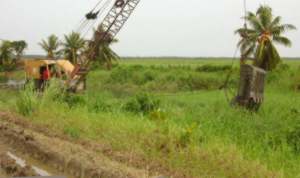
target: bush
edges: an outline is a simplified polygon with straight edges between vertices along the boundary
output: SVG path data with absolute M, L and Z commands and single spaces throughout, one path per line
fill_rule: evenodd
M 158 110 L 155 110 L 151 112 L 150 112 L 149 116 L 151 120 L 156 121 L 166 121 L 167 119 L 167 113 L 164 111 L 160 109 L 156 109 Z
M 128 68 L 118 67 L 114 69 L 113 70 L 110 75 L 110 80 L 107 82 L 113 82 L 124 83 L 128 82 L 128 80 L 132 77 L 132 73 L 131 72 Z
M 159 109 L 160 105 L 160 100 L 156 99 L 148 94 L 143 93 L 137 95 L 132 99 L 125 104 L 125 110 L 132 112 L 139 113 L 147 114 L 151 112 Z
M 199 72 L 220 72 L 229 71 L 232 67 L 229 65 L 220 65 L 222 66 L 216 65 L 211 65 L 207 64 L 207 65 L 200 66 L 196 68 L 196 71 Z
M 189 91 L 208 89 L 219 89 L 221 85 L 222 86 L 224 82 L 222 78 L 217 78 L 212 76 L 208 76 L 197 74 L 188 74 L 190 75 L 180 77 L 179 81 L 178 82 L 178 86 L 183 90 L 191 90 Z
M 86 105 L 87 102 L 86 101 L 85 97 L 81 95 L 77 94 L 66 93 L 64 97 L 64 102 L 66 102 L 70 108 L 71 107 L 82 106 Z
M 300 125 L 298 125 L 288 133 L 287 137 L 287 141 L 289 145 L 293 148 L 294 152 L 299 154 L 300 152 Z
M 49 86 L 45 89 L 43 93 L 41 93 L 35 90 L 35 89 L 33 81 L 26 85 L 24 90 L 20 92 L 20 96 L 18 98 L 16 103 L 18 112 L 23 115 L 27 116 L 38 110 L 40 108 L 46 106 L 50 103 L 54 101 L 58 101 L 60 102 L 64 95 L 64 93 L 59 85 L 59 82 L 55 80 L 51 80 L 53 81 L 50 81 Z
M 108 104 L 102 100 L 98 99 L 97 99 L 93 102 L 91 102 L 90 106 L 89 104 L 89 109 L 90 111 L 99 112 L 109 112 L 113 110 L 113 106 L 112 106 Z
M 31 115 L 34 111 L 38 109 L 39 104 L 38 99 L 38 94 L 35 90 L 34 92 L 34 87 L 33 83 L 29 83 L 31 84 L 26 85 L 24 90 L 20 92 L 19 96 L 16 102 L 17 110 L 19 113 L 25 116 L 27 116 Z

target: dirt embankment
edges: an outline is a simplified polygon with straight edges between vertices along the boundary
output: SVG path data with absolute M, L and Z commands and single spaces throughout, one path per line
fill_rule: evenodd
M 21 165 L 17 164 L 15 160 L 5 153 L 1 153 L 0 156 L 0 167 L 3 171 L 3 174 L 5 174 L 9 176 L 16 177 L 34 176 L 39 176 L 32 168 L 32 166 L 28 165 L 27 165 L 23 167 Z
M 8 117 L 3 117 L 3 112 L 0 115 L 0 140 L 4 143 L 27 155 L 30 155 L 33 159 L 38 160 L 44 164 L 53 166 L 57 170 L 60 172 L 73 177 L 88 178 L 148 178 L 154 175 L 145 170 L 137 169 L 115 161 L 110 160 L 109 158 L 100 153 L 90 149 L 81 144 L 76 144 L 64 139 L 56 137 L 50 137 L 45 134 L 33 130 L 26 126 L 26 124 L 18 123 L 17 119 L 13 119 Z M 30 167 L 24 167 L 26 168 L 19 167 L 6 155 L 2 155 L 0 165 L 7 173 L 19 175 L 34 175 L 34 173 Z

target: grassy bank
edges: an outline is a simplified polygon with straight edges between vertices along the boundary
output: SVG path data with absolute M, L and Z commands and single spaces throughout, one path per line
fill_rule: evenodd
M 59 133 L 68 135 L 74 139 L 87 138 L 105 145 L 109 148 L 116 159 L 127 160 L 127 163 L 157 171 L 169 173 L 178 177 L 298 177 L 300 170 L 300 94 L 297 90 L 300 83 L 300 62 L 294 61 L 287 61 L 279 67 L 277 71 L 268 74 L 266 96 L 266 100 L 259 113 L 250 113 L 242 109 L 230 107 L 221 88 L 230 69 L 230 61 L 222 60 L 156 60 L 140 60 L 124 60 L 111 71 L 99 70 L 94 70 L 88 78 L 88 90 L 85 94 L 75 95 L 63 94 L 54 85 L 47 90 L 43 96 L 34 93 L 29 89 L 20 92 L 8 91 L 2 91 L 0 95 L 0 107 L 4 110 L 8 109 L 22 114 L 34 123 L 48 127 Z M 234 91 L 237 84 L 238 67 L 234 65 L 233 76 L 230 81 L 230 88 Z

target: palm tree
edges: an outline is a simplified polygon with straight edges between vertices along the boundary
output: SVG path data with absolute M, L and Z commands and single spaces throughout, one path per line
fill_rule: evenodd
M 276 68 L 281 61 L 280 56 L 274 44 L 281 44 L 285 46 L 291 46 L 291 41 L 286 37 L 281 35 L 287 31 L 296 29 L 296 27 L 290 24 L 282 24 L 280 16 L 275 17 L 272 12 L 272 10 L 269 6 L 263 5 L 258 8 L 257 13 L 248 12 L 245 18 L 246 23 L 244 28 L 239 28 L 236 32 L 242 37 L 238 44 L 241 51 L 241 63 L 240 84 L 238 93 L 233 102 L 252 110 L 257 111 L 259 108 L 263 100 L 264 92 L 266 71 L 270 71 Z M 254 58 L 253 63 L 254 66 L 248 65 L 244 65 L 247 59 Z M 249 24 L 249 29 L 247 26 Z
M 99 47 L 99 53 L 97 57 L 97 60 L 102 64 L 106 66 L 107 70 L 111 70 L 112 68 L 112 64 L 120 59 L 120 58 L 117 53 L 114 52 L 110 47 L 111 44 L 117 42 L 117 40 L 113 40 L 112 42 L 103 42 Z
M 113 39 L 111 35 L 109 34 L 105 34 L 102 26 L 100 25 L 96 31 L 94 32 L 94 36 L 95 40 L 98 39 L 102 39 L 100 44 L 94 46 L 94 42 L 92 41 L 90 42 L 89 47 L 90 48 L 95 48 L 97 49 L 93 49 L 96 56 L 96 60 L 102 65 L 105 65 L 108 71 L 112 69 L 112 65 L 114 61 L 118 61 L 120 58 L 110 47 L 111 44 L 119 41 L 117 39 Z
M 59 48 L 61 44 L 59 41 L 58 37 L 54 35 L 50 35 L 47 39 L 48 40 L 42 40 L 42 42 L 38 44 L 45 50 L 45 51 L 47 54 L 47 58 L 51 59 L 55 59 L 59 57 L 61 53 L 61 50 L 60 52 Z
M 16 41 L 12 42 L 12 47 L 15 53 L 14 63 L 16 64 L 18 60 L 20 60 L 22 55 L 24 54 L 24 51 L 27 47 L 28 46 L 26 42 L 22 40 L 20 41 Z
M 78 57 L 84 50 L 84 49 L 86 42 L 84 39 L 80 37 L 80 34 L 73 32 L 71 34 L 67 35 L 64 36 L 65 40 L 64 44 L 63 42 L 64 48 L 64 54 L 66 58 L 66 59 L 70 60 L 73 64 L 77 64 L 78 62 Z
M 245 18 L 246 22 L 251 26 L 249 28 L 246 26 L 235 31 L 242 37 L 238 44 L 241 50 L 241 63 L 243 64 L 247 58 L 254 57 L 254 66 L 258 67 L 267 71 L 275 69 L 278 63 L 281 61 L 280 56 L 274 44 L 277 43 L 285 46 L 290 47 L 292 43 L 288 38 L 281 35 L 285 32 L 289 30 L 294 30 L 297 28 L 290 24 L 282 24 L 281 21 L 282 18 L 279 16 L 275 17 L 272 12 L 272 10 L 269 6 L 263 5 L 255 13 L 249 12 Z

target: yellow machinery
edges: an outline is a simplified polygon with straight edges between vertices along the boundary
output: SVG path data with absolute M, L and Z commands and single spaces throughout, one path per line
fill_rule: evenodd
M 62 59 L 56 60 L 35 59 L 32 59 L 28 60 L 24 60 L 24 64 L 25 76 L 27 81 L 32 80 L 35 82 L 37 88 L 40 88 L 40 84 L 42 80 L 42 69 L 46 69 L 50 71 L 50 78 L 57 78 L 61 80 L 66 84 L 66 83 L 70 83 L 70 78 L 74 78 L 73 74 L 75 67 L 70 61 Z M 76 85 L 76 88 L 74 89 L 76 92 L 81 91 L 85 89 L 85 81 L 83 81 Z
M 50 72 L 51 70 L 50 69 L 55 70 L 56 74 L 57 75 L 51 77 L 62 77 L 63 74 L 64 76 L 64 77 L 68 78 L 72 75 L 71 74 L 75 67 L 74 66 L 74 65 L 67 60 L 59 59 L 61 60 L 48 60 L 38 59 L 35 59 L 31 60 L 24 60 L 24 67 L 26 75 L 26 79 L 30 80 L 33 79 L 41 79 L 41 70 L 43 67 L 48 69 Z

